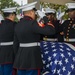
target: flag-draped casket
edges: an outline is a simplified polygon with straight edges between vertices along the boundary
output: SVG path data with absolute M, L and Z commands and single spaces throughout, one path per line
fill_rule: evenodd
M 41 54 L 44 66 L 43 64 L 43 71 L 42 69 L 43 75 L 75 75 L 75 47 L 72 45 L 67 43 L 53 42 L 48 42 L 45 41 L 41 42 L 41 53 L 43 54 Z

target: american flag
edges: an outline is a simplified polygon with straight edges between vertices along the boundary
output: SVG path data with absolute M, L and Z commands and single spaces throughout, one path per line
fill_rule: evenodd
M 21 8 L 20 11 L 20 16 L 23 16 L 23 13 Z
M 44 65 L 42 71 L 43 75 L 75 75 L 75 47 L 70 44 L 66 43 L 54 42 L 48 42 L 44 41 L 42 42 L 41 43 L 41 49 L 42 55 L 41 53 L 43 63 Z

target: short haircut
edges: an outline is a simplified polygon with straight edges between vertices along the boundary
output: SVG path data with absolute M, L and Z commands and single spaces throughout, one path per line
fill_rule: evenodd
M 75 10 L 74 8 L 72 9 L 67 9 L 66 12 L 71 12 Z
M 11 14 L 15 14 L 16 16 L 16 12 L 10 13 L 6 12 L 3 13 L 4 17 L 9 17 L 10 15 Z

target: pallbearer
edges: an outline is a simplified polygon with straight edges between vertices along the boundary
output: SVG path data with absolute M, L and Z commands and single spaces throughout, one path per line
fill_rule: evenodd
M 47 25 L 45 25 L 43 20 L 38 23 L 37 22 L 35 19 L 35 15 L 36 11 L 35 6 L 37 2 L 33 2 L 33 3 L 28 4 L 22 7 L 21 8 L 24 14 L 24 16 L 16 26 L 15 28 L 15 32 L 14 47 L 15 53 L 17 53 L 14 64 L 14 68 L 18 69 L 18 75 L 40 75 L 40 70 L 43 66 L 41 57 L 40 42 L 39 44 L 40 40 L 40 34 L 46 34 L 50 35 L 55 33 L 55 29 L 53 25 L 45 24 Z
M 12 75 L 13 64 L 14 60 L 14 54 L 15 56 L 13 47 L 14 35 L 14 30 L 15 24 L 14 20 L 16 16 L 16 7 L 13 8 L 10 8 L 2 9 L 4 17 L 5 17 L 5 18 L 4 22 L 3 20 L 0 26 L 0 60 L 1 70 L 0 75 Z

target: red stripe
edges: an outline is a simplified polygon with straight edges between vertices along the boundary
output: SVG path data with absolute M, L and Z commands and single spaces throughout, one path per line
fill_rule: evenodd
M 38 69 L 38 75 L 42 74 L 41 73 L 40 69 Z
M 17 75 L 17 69 L 13 69 L 12 74 L 13 75 Z
M 50 23 L 46 23 L 49 25 L 53 27 L 54 27 L 54 25 Z
M 46 26 L 42 23 L 38 23 L 38 25 L 41 27 L 43 27 Z
M 11 62 L 6 62 L 4 63 L 0 63 L 1 65 L 8 64 L 14 64 Z

